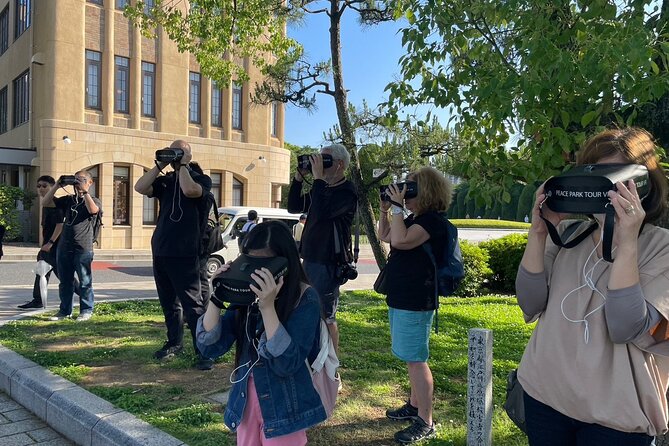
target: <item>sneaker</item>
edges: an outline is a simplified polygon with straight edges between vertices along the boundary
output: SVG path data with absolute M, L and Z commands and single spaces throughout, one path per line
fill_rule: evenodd
M 183 350 L 183 346 L 181 344 L 177 345 L 172 345 L 168 342 L 166 342 L 161 349 L 154 353 L 154 358 L 159 360 L 172 359 L 177 355 L 181 354 Z
M 436 434 L 434 422 L 430 426 L 419 417 L 416 417 L 413 423 L 408 427 L 395 433 L 394 438 L 398 443 L 404 444 L 408 444 L 412 443 L 433 437 Z
M 207 358 L 199 356 L 198 357 L 195 366 L 196 369 L 204 371 L 210 370 L 213 368 L 214 364 L 214 360 L 212 359 Z
M 93 314 L 92 312 L 83 312 L 85 313 L 80 313 L 76 320 L 78 322 L 86 321 L 92 318 Z
M 60 321 L 62 320 L 71 318 L 71 315 L 67 314 L 64 314 L 59 311 L 58 313 L 48 319 L 51 321 Z
M 407 401 L 404 405 L 397 409 L 391 410 L 390 409 L 386 411 L 386 417 L 392 420 L 413 420 L 418 418 L 418 409 L 410 404 L 411 403 Z
M 19 309 L 34 309 L 43 308 L 42 302 L 33 300 L 18 306 Z

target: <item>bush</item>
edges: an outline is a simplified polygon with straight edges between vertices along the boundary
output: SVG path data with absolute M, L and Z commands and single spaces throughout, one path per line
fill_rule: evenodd
M 19 213 L 17 209 L 17 201 L 25 199 L 26 196 L 21 188 L 5 185 L 0 185 L 0 224 L 4 225 L 6 229 L 6 233 L 4 239 L 6 241 L 14 241 L 19 239 L 21 234 L 21 228 L 19 220 Z
M 482 242 L 477 245 L 488 252 L 489 256 L 489 265 L 492 271 L 490 286 L 492 290 L 502 292 L 515 293 L 515 277 L 527 243 L 527 234 L 511 234 L 501 238 Z
M 472 297 L 481 294 L 484 282 L 488 279 L 492 272 L 488 265 L 489 257 L 488 252 L 476 245 L 465 240 L 460 240 L 460 244 L 463 258 L 465 276 L 461 284 L 454 294 L 456 297 Z

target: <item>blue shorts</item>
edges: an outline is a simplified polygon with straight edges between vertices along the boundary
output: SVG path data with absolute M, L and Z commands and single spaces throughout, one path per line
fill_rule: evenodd
M 315 288 L 319 295 L 322 309 L 327 323 L 330 324 L 335 322 L 340 293 L 339 287 L 339 283 L 336 278 L 336 266 L 317 263 L 304 260 L 303 267 L 309 281 L 313 288 Z
M 429 355 L 429 336 L 435 311 L 412 311 L 390 308 L 388 312 L 390 325 L 392 353 L 401 360 L 405 362 L 427 362 Z

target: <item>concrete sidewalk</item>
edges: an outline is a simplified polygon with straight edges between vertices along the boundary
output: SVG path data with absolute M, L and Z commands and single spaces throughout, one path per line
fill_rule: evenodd
M 95 249 L 95 260 L 103 260 L 108 261 L 112 260 L 119 261 L 123 260 L 144 261 L 149 261 L 152 259 L 151 250 L 127 249 Z M 7 261 L 35 261 L 39 248 L 38 244 L 16 243 L 4 243 L 3 248 L 4 254 L 2 258 L 2 262 Z

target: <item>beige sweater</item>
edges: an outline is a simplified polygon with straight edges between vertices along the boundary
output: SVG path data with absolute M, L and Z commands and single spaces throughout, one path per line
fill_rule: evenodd
M 645 433 L 652 436 L 666 432 L 669 419 L 666 395 L 669 379 L 669 340 L 659 341 L 646 332 L 629 343 L 614 344 L 610 339 L 605 316 L 604 297 L 586 286 L 564 298 L 573 290 L 584 284 L 583 269 L 587 259 L 595 246 L 590 236 L 573 249 L 560 249 L 548 240 L 545 258 L 545 271 L 549 286 L 548 299 L 544 310 L 537 314 L 525 315 L 526 322 L 538 321 L 521 361 L 518 374 L 520 383 L 529 395 L 568 416 L 587 423 L 595 423 L 621 431 Z M 645 298 L 665 319 L 669 319 L 669 231 L 647 224 L 639 238 L 639 258 L 640 284 Z M 597 289 L 606 297 L 610 266 L 602 260 L 595 268 L 592 277 Z M 590 269 L 597 260 L 596 254 L 590 258 L 586 270 Z M 585 341 L 586 322 L 571 322 L 567 318 L 575 321 L 587 319 L 588 342 Z

